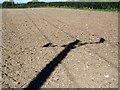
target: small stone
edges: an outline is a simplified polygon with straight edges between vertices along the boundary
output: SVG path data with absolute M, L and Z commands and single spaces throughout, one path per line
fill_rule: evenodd
M 107 75 L 104 75 L 104 77 L 109 78 L 111 76 Z
M 35 57 L 38 59 L 39 59 L 39 57 Z
M 110 84 L 112 84 L 112 82 L 107 83 Z
M 94 81 L 94 77 L 90 78 L 93 80 L 91 81 Z
M 90 52 L 89 55 L 92 55 Z
M 11 56 L 8 56 L 8 60 L 10 57 Z
M 88 68 L 88 65 L 85 67 Z
M 60 78 L 57 78 L 57 82 L 59 79 Z
M 20 82 L 17 83 L 20 84 Z

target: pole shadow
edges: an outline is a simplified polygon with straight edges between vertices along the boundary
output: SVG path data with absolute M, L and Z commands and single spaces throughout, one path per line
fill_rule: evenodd
M 45 69 L 44 67 L 40 73 L 38 73 L 38 74 L 29 84 L 25 89 L 24 87 L 24 90 L 28 90 L 31 89 L 35 90 L 39 90 L 39 88 L 41 88 L 44 83 L 45 83 L 47 79 L 47 77 L 48 79 L 51 74 L 55 69 L 67 55 L 71 50 L 76 48 L 77 46 L 76 45 L 80 46 L 88 44 L 95 44 L 102 43 L 106 40 L 99 39 L 101 40 L 98 42 L 83 43 L 80 43 L 80 40 L 76 39 L 75 41 L 70 43 L 67 45 L 62 45 L 62 47 L 65 47 L 63 51 L 61 51 L 55 58 L 54 57 L 52 61 L 45 66 Z M 47 43 L 49 44 L 44 45 L 44 47 L 48 47 L 52 45 L 52 43 Z

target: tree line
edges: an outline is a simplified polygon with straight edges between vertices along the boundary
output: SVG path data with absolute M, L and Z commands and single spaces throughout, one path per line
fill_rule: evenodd
M 97 9 L 113 9 L 118 10 L 120 7 L 119 3 L 117 2 L 29 2 L 25 4 L 16 4 L 13 2 L 3 2 L 2 4 L 2 8 L 25 8 L 40 7 L 59 7 L 60 9 L 60 7 L 75 8 L 77 9 L 82 8 Z

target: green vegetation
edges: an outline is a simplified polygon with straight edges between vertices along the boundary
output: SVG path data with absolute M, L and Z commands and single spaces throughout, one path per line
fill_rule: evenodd
M 0 4 L 0 10 L 2 8 L 2 4 Z
M 118 11 L 118 8 L 119 6 L 117 2 L 63 2 L 65 3 L 61 2 L 53 2 L 48 4 L 50 5 L 48 6 L 59 7 L 71 8 L 78 9 L 86 9 L 89 10 L 87 9 L 98 10 L 111 11 Z
M 35 2 L 29 2 L 26 4 L 16 4 L 13 2 L 3 2 L 2 4 L 2 8 L 25 8 L 40 7 L 54 7 L 63 8 L 67 8 L 82 9 L 90 9 L 95 10 L 93 9 L 100 11 L 100 10 L 109 11 L 120 11 L 120 6 L 118 2 L 48 2 L 50 3 L 46 2 L 38 2 L 38 0 L 35 0 Z
M 14 2 L 10 2 L 6 1 L 2 3 L 2 7 L 5 8 L 9 8 L 14 7 L 15 3 Z

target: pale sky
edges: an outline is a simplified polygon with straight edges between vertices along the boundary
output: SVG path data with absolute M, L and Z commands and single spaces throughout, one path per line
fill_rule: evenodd
M 86 1 L 91 2 L 102 2 L 100 1 L 107 2 L 119 2 L 120 0 L 73 0 L 76 1 L 82 1 L 83 2 L 85 1 L 88 2 Z M 32 1 L 30 0 L 14 0 L 15 3 L 27 3 L 28 1 Z M 49 2 L 60 1 L 72 1 L 70 0 L 38 0 L 41 1 Z M 0 4 L 1 3 L 6 0 L 0 0 Z

